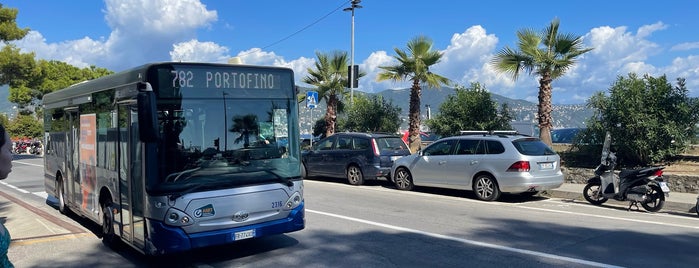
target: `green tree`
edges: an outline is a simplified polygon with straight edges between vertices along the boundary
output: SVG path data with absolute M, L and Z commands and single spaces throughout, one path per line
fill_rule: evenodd
M 13 137 L 18 137 L 39 138 L 43 137 L 43 124 L 32 115 L 22 115 L 20 114 L 11 121 L 7 128 L 8 133 Z
M 19 40 L 25 37 L 28 32 L 29 32 L 29 28 L 20 29 L 16 23 L 17 13 L 18 15 L 18 10 L 14 8 L 4 8 L 0 2 L 0 41 L 7 43 L 8 41 Z
M 690 98 L 683 79 L 678 79 L 676 88 L 672 86 L 663 75 L 657 78 L 649 75 L 639 77 L 635 74 L 630 74 L 626 77 L 618 77 L 609 89 L 609 95 L 599 92 L 592 96 L 588 101 L 587 105 L 595 110 L 595 114 L 587 122 L 589 133 L 596 140 L 603 140 L 605 131 L 610 131 L 617 154 L 624 164 L 629 166 L 646 165 L 667 159 L 680 153 L 684 150 L 695 135 L 695 126 L 699 121 L 699 103 L 696 98 Z
M 340 129 L 365 132 L 383 132 L 396 133 L 400 126 L 400 115 L 401 109 L 385 99 L 381 96 L 375 96 L 369 97 L 361 95 L 355 95 L 353 105 L 347 109 L 345 122 Z
M 15 80 L 9 81 L 10 89 L 8 100 L 17 104 L 21 111 L 33 106 L 37 106 L 43 95 L 69 86 L 76 83 L 97 78 L 114 73 L 106 69 L 93 66 L 86 68 L 79 68 L 60 61 L 50 61 L 42 60 L 32 63 L 33 59 L 33 54 L 23 54 L 8 62 L 7 66 L 22 66 L 26 69 L 15 76 Z
M 379 66 L 383 70 L 377 77 L 377 81 L 391 80 L 398 81 L 412 81 L 409 109 L 409 125 L 408 129 L 409 133 L 408 143 L 411 151 L 414 152 L 420 148 L 421 142 L 419 133 L 421 124 L 420 119 L 421 83 L 425 84 L 430 88 L 437 88 L 450 83 L 449 79 L 437 74 L 431 72 L 429 68 L 440 61 L 443 54 L 432 49 L 433 44 L 432 40 L 424 36 L 418 36 L 407 43 L 407 52 L 397 48 L 394 49 L 397 55 L 393 57 L 398 61 L 398 64 L 391 66 Z
M 498 111 L 496 102 L 491 99 L 491 94 L 483 87 L 478 83 L 472 83 L 469 88 L 457 87 L 454 95 L 449 95 L 445 101 L 440 105 L 439 112 L 433 119 L 427 120 L 426 124 L 429 126 L 432 131 L 441 136 L 449 136 L 458 135 L 461 130 L 507 130 L 511 129 L 510 123 L 512 116 L 506 104 L 503 104 L 500 111 Z
M 346 52 L 336 51 L 330 55 L 319 52 L 316 52 L 317 59 L 313 68 L 308 68 L 308 75 L 302 79 L 303 82 L 317 87 L 319 102 L 324 99 L 326 106 L 325 121 L 326 131 L 325 136 L 329 136 L 335 133 L 336 122 L 339 111 L 343 109 L 344 104 L 343 99 L 349 94 L 349 90 L 345 88 L 348 78 L 348 57 Z M 358 74 L 361 78 L 362 73 Z
M 539 77 L 538 108 L 538 116 L 541 140 L 552 146 L 550 131 L 552 127 L 552 81 L 562 76 L 575 64 L 577 57 L 593 49 L 583 47 L 581 36 L 559 33 L 559 21 L 556 17 L 542 32 L 537 32 L 531 29 L 525 29 L 517 31 L 518 43 L 518 51 L 507 46 L 495 55 L 491 63 L 498 72 L 510 74 L 515 81 L 523 70 L 530 75 L 535 74 Z

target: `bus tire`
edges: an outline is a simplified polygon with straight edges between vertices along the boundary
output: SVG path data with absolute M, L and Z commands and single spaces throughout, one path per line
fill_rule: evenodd
M 116 243 L 117 239 L 114 230 L 114 217 L 113 210 L 111 202 L 107 201 L 101 204 L 102 216 L 102 240 L 104 244 L 110 247 L 114 247 Z
M 58 204 L 58 209 L 61 214 L 68 215 L 69 211 L 69 209 L 67 206 L 66 202 L 65 191 L 62 178 L 58 177 L 60 178 L 57 180 Z

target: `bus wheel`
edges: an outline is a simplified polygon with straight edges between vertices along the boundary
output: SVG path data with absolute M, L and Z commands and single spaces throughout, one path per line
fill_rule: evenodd
M 58 204 L 58 208 L 61 213 L 65 215 L 67 215 L 69 211 L 68 210 L 66 203 L 65 195 L 65 191 L 62 179 L 57 180 Z
M 115 234 L 113 225 L 114 221 L 114 214 L 112 208 L 111 202 L 107 201 L 102 204 L 101 208 L 102 212 L 102 237 L 103 243 L 111 247 L 114 246 L 117 239 Z

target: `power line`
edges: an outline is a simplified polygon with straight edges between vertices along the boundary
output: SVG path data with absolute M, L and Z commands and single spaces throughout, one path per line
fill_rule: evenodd
M 343 3 L 335 9 L 311 23 L 297 31 L 281 39 L 259 49 L 263 50 L 278 44 L 298 34 L 316 24 L 323 20 L 332 14 L 336 12 L 351 1 L 352 0 L 349 0 Z M 255 51 L 244 54 L 238 56 L 244 56 L 252 53 Z

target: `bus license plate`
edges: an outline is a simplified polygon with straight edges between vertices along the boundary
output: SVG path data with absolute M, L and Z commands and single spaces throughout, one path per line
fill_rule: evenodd
M 243 231 L 234 233 L 234 240 L 241 240 L 245 239 L 252 238 L 255 236 L 255 230 L 253 229 L 251 230 Z
M 539 163 L 540 167 L 540 169 L 545 170 L 549 169 L 553 169 L 553 163 L 551 162 L 547 162 L 545 163 Z

